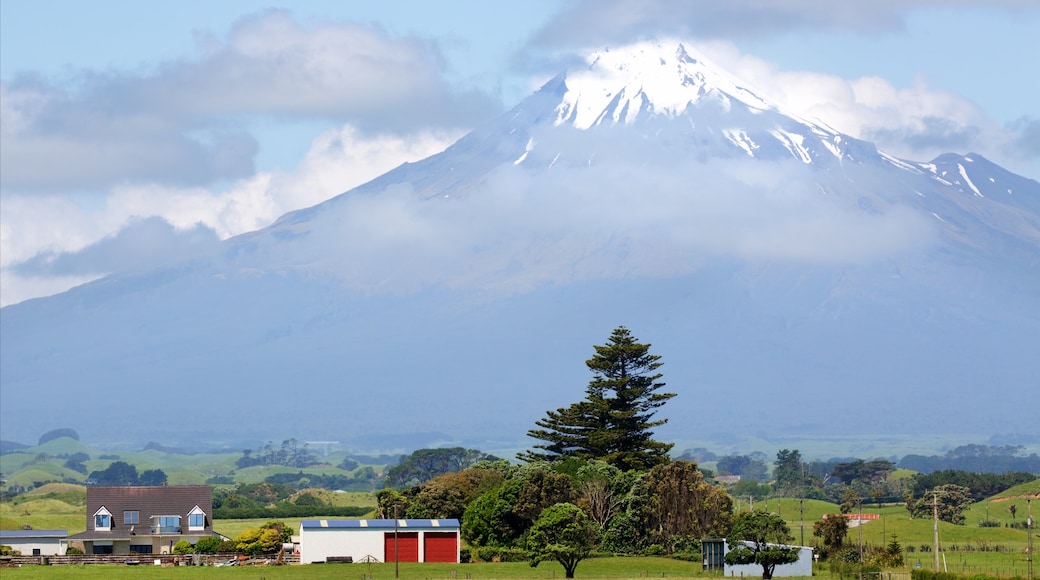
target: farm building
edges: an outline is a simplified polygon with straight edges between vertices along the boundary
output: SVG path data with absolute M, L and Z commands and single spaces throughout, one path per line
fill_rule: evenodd
M 0 530 L 0 545 L 8 546 L 24 555 L 48 556 L 53 555 L 63 555 L 65 551 L 65 546 L 67 535 L 67 530 L 30 530 Z
M 721 538 L 701 539 L 704 570 L 723 570 L 723 575 L 727 577 L 745 577 L 759 578 L 762 574 L 762 568 L 760 564 L 730 565 L 724 563 L 724 556 L 730 550 L 728 542 Z M 799 558 L 797 562 L 776 566 L 773 577 L 812 576 L 813 549 L 809 547 L 783 546 L 788 548 L 795 547 L 799 549 Z
M 302 520 L 300 530 L 300 563 L 309 563 L 350 560 L 354 562 L 370 561 L 383 562 L 459 562 L 460 524 L 457 519 L 384 519 L 380 520 Z

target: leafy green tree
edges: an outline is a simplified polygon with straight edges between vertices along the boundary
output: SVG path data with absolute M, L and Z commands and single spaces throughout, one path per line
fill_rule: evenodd
M 316 506 L 325 505 L 321 498 L 313 493 L 305 492 L 300 494 L 291 502 L 295 505 L 306 506 Z
M 574 578 L 578 563 L 589 556 L 598 544 L 601 532 L 599 526 L 589 518 L 585 511 L 572 503 L 558 503 L 543 510 L 527 535 L 526 549 L 528 550 L 532 567 L 537 566 L 541 561 L 555 560 L 564 567 L 566 578 Z
M 569 407 L 547 412 L 547 417 L 535 422 L 539 428 L 528 431 L 528 436 L 543 442 L 517 456 L 524 461 L 549 461 L 569 457 L 602 460 L 624 470 L 644 470 L 669 461 L 668 454 L 673 445 L 653 440 L 653 428 L 665 424 L 667 419 L 654 419 L 657 410 L 676 394 L 658 392 L 665 384 L 657 370 L 661 365 L 660 356 L 649 354 L 650 344 L 640 344 L 624 326 L 615 329 L 606 345 L 594 347 L 596 354 L 585 363 L 594 375 L 587 388 L 585 399 Z
M 803 462 L 799 450 L 793 450 L 783 449 L 778 451 L 774 466 L 774 478 L 777 491 L 784 497 L 792 497 L 800 494 L 805 483 Z
M 579 495 L 578 505 L 586 509 L 591 519 L 600 525 L 601 529 L 606 530 L 613 518 L 621 512 L 624 504 L 624 497 L 631 488 L 634 481 L 634 477 L 631 472 L 623 472 L 618 468 L 603 461 L 593 460 L 579 468 L 576 473 L 577 486 Z
M 830 514 L 829 516 L 814 523 L 813 532 L 814 536 L 821 538 L 825 551 L 824 556 L 837 552 L 843 547 L 849 527 L 847 518 L 842 515 Z
M 645 484 L 651 493 L 651 501 L 644 505 L 645 511 L 644 522 L 654 540 L 662 544 L 669 553 L 686 548 L 702 538 L 722 535 L 729 529 L 731 522 L 732 499 L 723 488 L 705 482 L 695 463 L 684 461 L 678 461 L 667 464 L 655 466 L 645 478 Z
M 952 484 L 946 484 L 935 488 L 913 503 L 911 513 L 913 517 L 930 517 L 937 506 L 939 520 L 955 524 L 963 524 L 965 520 L 963 513 L 974 503 L 969 488 Z
M 400 517 L 407 514 L 411 502 L 410 498 L 400 491 L 389 488 L 385 488 L 376 493 L 377 505 L 380 518 L 385 519 L 390 519 Z
M 842 514 L 848 514 L 852 512 L 853 508 L 857 508 L 857 511 L 862 502 L 862 497 L 857 490 L 851 487 L 847 487 L 844 491 L 842 496 L 842 500 L 840 504 L 840 510 Z
M 477 497 L 501 484 L 505 480 L 502 470 L 481 468 L 469 468 L 458 472 L 442 474 L 418 486 L 411 503 L 421 507 L 425 517 L 436 518 L 461 519 L 465 512 L 466 506 Z M 412 516 L 413 512 L 410 508 L 408 514 Z
M 513 508 L 519 495 L 522 481 L 515 479 L 508 479 L 501 485 L 479 496 L 468 505 L 464 513 L 461 533 L 464 540 L 471 545 L 480 546 L 511 547 L 526 529 L 526 522 L 515 514 Z
M 98 485 L 117 486 L 129 486 L 138 485 L 139 481 L 139 477 L 136 467 L 123 461 L 113 461 L 106 469 L 92 472 L 89 474 L 89 478 L 95 480 Z
M 577 495 L 571 480 L 567 476 L 553 471 L 544 466 L 539 467 L 523 474 L 522 483 L 513 508 L 513 513 L 520 518 L 532 522 L 538 519 L 543 510 L 553 505 L 563 503 L 571 503 Z
M 726 539 L 731 549 L 725 556 L 725 562 L 730 565 L 759 564 L 763 570 L 762 576 L 763 580 L 772 578 L 776 566 L 796 562 L 799 556 L 798 548 L 785 545 L 794 540 L 786 523 L 780 516 L 762 511 L 749 511 L 738 514 Z
M 457 447 L 453 448 L 423 449 L 415 451 L 402 459 L 401 463 L 389 469 L 387 473 L 387 487 L 402 487 L 419 484 L 430 480 L 439 475 L 460 471 L 483 461 L 495 461 L 497 457 L 482 452 L 478 450 Z
M 164 471 L 160 469 L 149 469 L 151 470 L 146 470 L 141 473 L 139 479 L 139 485 L 148 486 L 163 486 L 167 484 L 168 478 Z
M 81 452 L 76 452 L 67 457 L 63 465 L 67 468 L 83 474 L 87 474 L 87 469 L 84 462 L 90 459 L 88 454 Z

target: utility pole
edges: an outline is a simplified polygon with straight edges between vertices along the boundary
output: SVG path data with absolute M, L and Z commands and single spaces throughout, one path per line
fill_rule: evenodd
M 862 530 L 863 526 L 862 511 L 862 498 L 859 498 L 857 502 L 857 520 L 858 524 L 857 526 L 858 530 L 859 542 L 859 562 L 862 567 L 863 560 L 863 547 Z
M 398 517 L 398 506 L 395 501 L 394 508 L 394 550 L 395 572 L 395 578 L 399 578 L 399 540 Z
M 804 499 L 799 499 L 800 515 L 800 519 L 801 541 L 801 546 L 805 546 L 804 533 L 804 507 L 803 505 Z
M 1027 566 L 1028 568 L 1027 579 L 1032 580 L 1033 576 L 1033 553 L 1032 528 L 1031 505 L 1031 499 L 1027 499 L 1027 548 L 1028 552 L 1027 559 Z
M 939 547 L 938 524 L 938 516 L 937 493 L 933 489 L 933 522 L 934 538 L 933 543 L 934 559 L 935 569 L 938 573 L 940 569 L 939 556 Z

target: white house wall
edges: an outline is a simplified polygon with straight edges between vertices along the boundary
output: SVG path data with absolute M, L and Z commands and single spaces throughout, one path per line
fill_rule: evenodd
M 300 553 L 301 563 L 325 562 L 328 557 L 339 557 L 350 556 L 355 563 L 371 556 L 382 563 L 384 548 L 384 530 L 380 529 L 304 528 L 300 534 Z
M 34 555 L 34 550 L 39 550 L 39 555 L 64 555 L 64 548 L 62 540 L 58 538 L 4 538 L 0 543 L 13 549 L 18 551 L 23 555 Z
M 797 562 L 775 566 L 773 577 L 779 577 L 812 576 L 813 550 L 808 547 L 800 547 L 799 552 L 799 558 Z M 736 565 L 725 564 L 723 574 L 727 577 L 739 577 L 762 578 L 762 566 L 758 564 Z M 730 550 L 727 542 L 725 552 Z

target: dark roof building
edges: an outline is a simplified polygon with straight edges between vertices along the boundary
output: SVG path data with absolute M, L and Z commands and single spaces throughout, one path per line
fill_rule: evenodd
M 83 541 L 85 552 L 96 554 L 138 554 L 169 553 L 177 542 L 186 540 L 193 544 L 199 539 L 215 535 L 212 529 L 212 488 L 208 486 L 88 486 L 87 490 L 86 531 L 70 537 L 69 541 Z

